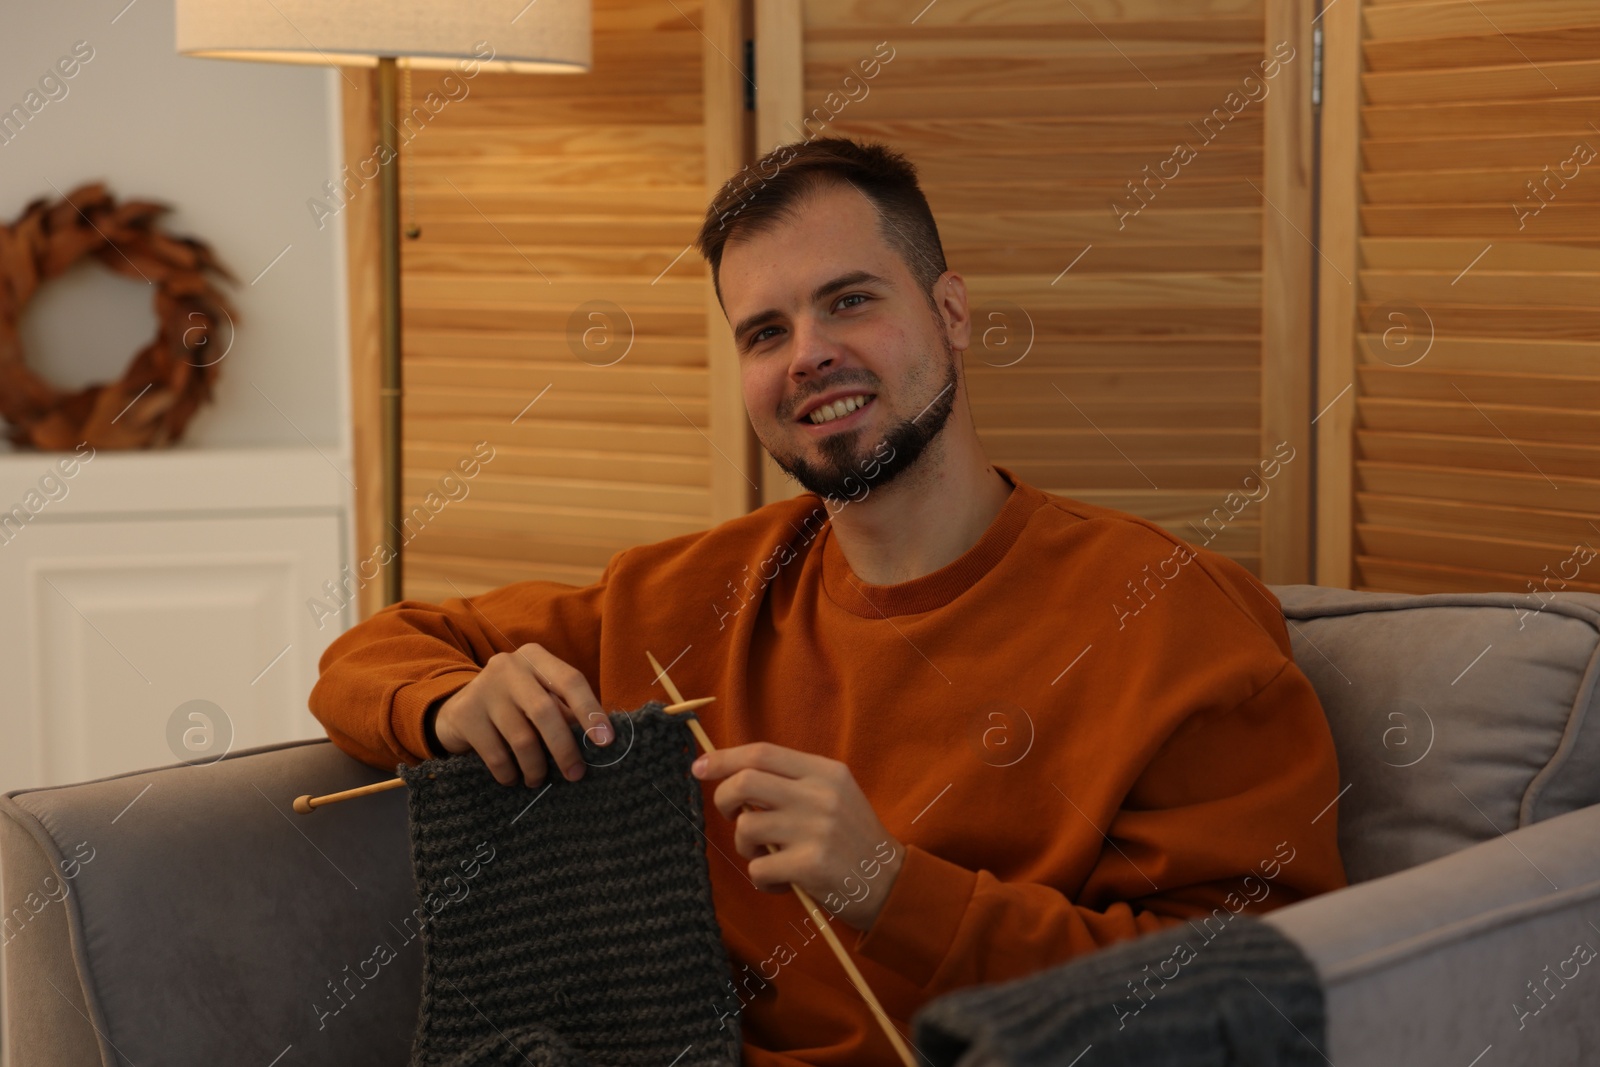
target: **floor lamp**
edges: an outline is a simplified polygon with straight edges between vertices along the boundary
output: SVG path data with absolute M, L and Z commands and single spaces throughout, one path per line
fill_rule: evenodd
M 401 366 L 399 152 L 396 80 L 400 60 L 413 69 L 448 69 L 464 63 L 495 73 L 582 73 L 591 67 L 591 0 L 437 0 L 337 0 L 176 0 L 176 51 L 198 57 L 343 66 L 377 66 L 379 90 L 379 181 L 381 193 L 381 444 L 384 523 L 396 536 L 392 559 L 383 572 L 383 603 L 392 604 L 402 599 L 402 370 Z

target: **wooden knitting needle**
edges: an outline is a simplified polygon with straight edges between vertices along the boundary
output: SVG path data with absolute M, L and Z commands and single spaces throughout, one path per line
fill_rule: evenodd
M 906 1067 L 918 1067 L 910 1050 L 882 1007 L 830 924 L 808 894 L 798 884 L 790 884 L 806 911 L 811 916 L 858 992 L 875 1014 L 882 1028 Z M 684 703 L 681 694 L 654 656 L 647 649 L 647 656 L 667 692 L 676 703 L 665 710 L 671 712 Z M 706 754 L 716 750 L 697 719 L 689 719 L 688 724 Z M 770 854 L 780 850 L 769 843 L 767 847 Z M 755 810 L 747 803 L 741 811 Z
M 318 806 L 394 789 L 404 785 L 404 779 L 397 777 L 392 779 L 318 797 L 307 795 L 300 796 L 293 802 L 293 809 L 300 814 L 308 813 Z
M 303 795 L 295 799 L 292 806 L 297 813 L 306 814 L 321 806 L 328 804 L 395 789 L 405 784 L 404 778 L 396 777 L 392 779 L 322 796 Z M 676 713 L 697 709 L 714 701 L 716 697 L 706 697 L 688 701 L 681 701 L 664 709 L 667 713 Z M 699 726 L 694 720 L 689 720 L 692 726 Z

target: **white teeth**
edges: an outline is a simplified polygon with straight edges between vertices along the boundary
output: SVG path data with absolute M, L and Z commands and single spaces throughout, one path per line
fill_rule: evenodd
M 875 394 L 858 394 L 820 407 L 809 414 L 809 418 L 814 424 L 821 424 L 847 414 L 865 404 Z

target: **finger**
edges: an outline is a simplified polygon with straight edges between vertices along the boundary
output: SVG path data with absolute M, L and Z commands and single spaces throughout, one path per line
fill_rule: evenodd
M 542 678 L 542 686 L 558 698 L 573 721 L 597 744 L 609 744 L 614 737 L 614 731 L 610 728 L 609 717 L 602 707 L 583 673 L 542 647 L 535 645 L 527 647 L 529 661 Z
M 735 822 L 734 841 L 737 852 L 749 860 L 768 854 L 774 848 L 781 849 L 795 840 L 798 828 L 794 819 L 784 812 L 756 809 L 752 809 L 739 814 Z
M 491 707 L 489 718 L 514 756 L 516 767 L 512 770 L 519 771 L 526 785 L 532 787 L 543 784 L 547 771 L 546 749 L 537 731 L 515 699 L 509 694 L 503 694 Z
M 707 778 L 725 778 L 742 769 L 751 769 L 791 778 L 825 775 L 834 760 L 767 742 L 756 742 L 720 749 L 707 754 L 707 769 L 703 776 Z
M 586 766 L 571 729 L 568 719 L 554 697 L 540 687 L 531 676 L 525 676 L 512 686 L 512 696 L 517 702 L 523 715 L 539 733 L 551 757 L 567 780 L 574 781 L 582 777 Z
M 459 731 L 470 746 L 483 760 L 498 783 L 505 785 L 513 784 L 517 778 L 518 762 L 499 730 L 486 713 L 470 717 L 469 721 L 461 726 Z
M 718 810 L 728 819 L 735 819 L 743 805 L 749 804 L 768 809 L 790 809 L 815 807 L 807 802 L 810 794 L 795 780 L 759 770 L 746 769 L 735 772 L 713 792 L 713 801 Z
M 782 850 L 770 852 L 751 860 L 748 865 L 748 875 L 758 888 L 766 892 L 777 893 L 785 893 L 796 880 L 793 857 Z

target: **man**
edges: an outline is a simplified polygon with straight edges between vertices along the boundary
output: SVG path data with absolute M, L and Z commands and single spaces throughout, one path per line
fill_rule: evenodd
M 713 899 L 733 964 L 748 1065 L 897 1064 L 892 1048 L 791 892 L 796 883 L 834 916 L 863 975 L 900 1029 L 926 1000 L 963 986 L 1023 976 L 1118 940 L 1179 923 L 1190 945 L 1240 911 L 1259 912 L 1347 884 L 1335 843 L 1337 772 L 1332 739 L 1313 689 L 1295 664 L 1276 598 L 1241 567 L 1130 515 L 1045 493 L 986 460 L 972 420 L 960 355 L 972 338 L 963 277 L 947 269 L 934 222 L 908 162 L 888 149 L 831 137 L 779 148 L 723 188 L 698 238 L 736 341 L 745 406 L 760 442 L 809 493 L 690 535 L 620 551 L 591 587 L 529 581 L 437 606 L 405 600 L 343 634 L 326 651 L 310 707 L 343 749 L 378 766 L 476 750 L 501 782 L 542 783 L 548 755 L 570 779 L 584 770 L 568 724 L 576 722 L 606 744 L 601 706 L 626 709 L 665 695 L 644 654 L 656 653 L 686 696 L 718 697 L 700 716 L 718 751 L 702 761 Z

